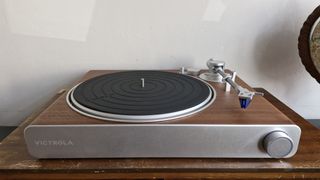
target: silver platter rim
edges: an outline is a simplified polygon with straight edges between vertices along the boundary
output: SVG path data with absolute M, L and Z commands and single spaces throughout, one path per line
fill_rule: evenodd
M 171 120 L 180 118 L 192 115 L 201 111 L 205 109 L 211 105 L 215 101 L 216 97 L 216 92 L 214 88 L 210 84 L 205 81 L 201 79 L 196 77 L 190 76 L 205 83 L 209 89 L 210 94 L 209 94 L 208 98 L 201 103 L 193 107 L 179 111 L 169 113 L 150 115 L 124 115 L 108 113 L 98 111 L 90 109 L 78 103 L 74 98 L 73 93 L 76 87 L 78 87 L 82 82 L 78 84 L 69 90 L 66 97 L 66 101 L 69 107 L 75 111 L 85 116 L 97 119 L 114 122 L 131 123 L 142 123 L 159 122 Z

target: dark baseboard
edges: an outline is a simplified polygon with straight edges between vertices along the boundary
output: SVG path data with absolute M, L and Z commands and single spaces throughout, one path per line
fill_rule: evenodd
M 18 127 L 15 126 L 0 126 L 0 141 L 1 141 L 7 136 L 15 129 Z

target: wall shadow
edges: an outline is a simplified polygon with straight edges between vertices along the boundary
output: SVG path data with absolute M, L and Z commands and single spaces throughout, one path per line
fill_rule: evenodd
M 298 55 L 298 50 L 297 46 L 298 40 L 298 34 L 292 30 L 288 29 L 288 27 L 277 27 L 275 31 L 266 31 L 260 34 L 257 38 L 255 42 L 254 51 L 254 56 L 255 60 L 253 64 L 256 69 L 258 73 L 259 79 L 262 79 L 265 84 L 267 82 L 273 84 L 274 87 L 280 88 L 284 90 L 289 93 L 293 87 L 297 85 L 297 81 L 299 78 L 299 71 L 301 71 L 301 64 L 300 59 Z M 286 26 L 286 24 L 283 25 Z

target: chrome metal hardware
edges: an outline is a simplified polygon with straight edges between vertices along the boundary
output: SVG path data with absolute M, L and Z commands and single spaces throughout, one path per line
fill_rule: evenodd
M 247 89 L 239 85 L 235 82 L 236 72 L 232 72 L 232 75 L 225 73 L 224 69 L 225 65 L 225 62 L 211 59 L 207 60 L 207 65 L 209 69 L 207 73 L 202 73 L 199 77 L 207 81 L 217 82 L 222 83 L 226 83 L 225 91 L 230 91 L 230 86 L 234 88 L 238 95 L 240 103 L 241 108 L 246 109 L 249 105 L 255 95 L 259 95 L 263 96 L 263 93 L 259 92 L 254 92 Z

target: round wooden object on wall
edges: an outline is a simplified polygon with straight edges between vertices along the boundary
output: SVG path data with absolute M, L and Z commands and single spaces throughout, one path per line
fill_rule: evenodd
M 304 65 L 306 69 L 311 75 L 313 77 L 320 83 L 320 6 L 318 6 L 307 19 L 304 24 L 300 32 L 299 41 L 298 48 L 299 46 L 299 54 Z

